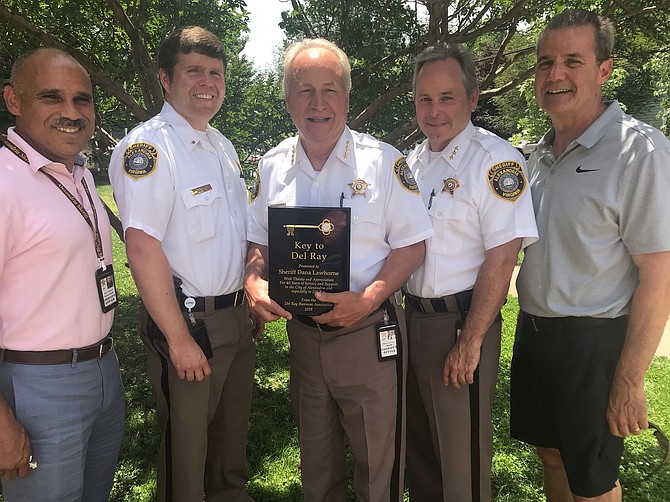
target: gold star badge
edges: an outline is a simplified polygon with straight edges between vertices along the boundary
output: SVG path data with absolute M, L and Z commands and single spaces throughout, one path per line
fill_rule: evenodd
M 443 180 L 444 183 L 443 192 L 448 192 L 453 196 L 455 190 L 461 186 L 457 179 L 453 178 L 448 178 Z
M 347 185 L 352 188 L 352 197 L 356 195 L 361 195 L 367 198 L 366 191 L 367 187 L 371 185 L 365 181 L 361 179 L 357 179 Z

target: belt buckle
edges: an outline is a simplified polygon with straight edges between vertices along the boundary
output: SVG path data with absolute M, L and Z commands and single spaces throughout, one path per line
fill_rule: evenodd
M 98 358 L 101 359 L 106 353 L 110 351 L 113 346 L 113 340 L 114 339 L 110 338 L 105 340 L 99 345 L 99 349 Z M 110 343 L 109 349 L 107 352 L 103 351 L 108 340 Z

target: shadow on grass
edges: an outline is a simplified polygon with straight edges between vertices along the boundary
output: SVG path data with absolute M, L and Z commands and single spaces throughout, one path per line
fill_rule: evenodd
M 143 346 L 138 333 L 137 318 L 139 300 L 136 294 L 125 294 L 120 296 L 120 302 L 115 314 L 114 332 L 115 348 L 120 361 L 122 376 L 126 393 L 126 429 L 116 473 L 114 486 L 110 497 L 111 501 L 152 501 L 155 491 L 155 458 L 159 441 L 158 429 L 155 424 L 155 396 L 147 377 L 145 364 L 146 360 Z
M 249 494 L 257 501 L 284 501 L 301 500 L 301 494 L 299 464 L 299 452 L 296 427 L 291 408 L 289 392 L 289 361 L 288 344 L 283 322 L 276 322 L 266 326 L 265 332 L 258 343 L 256 373 L 249 434 L 248 462 L 251 478 L 248 487 Z
M 258 502 L 302 500 L 299 467 L 299 452 L 288 390 L 289 367 L 288 348 L 282 325 L 265 333 L 258 345 L 256 373 L 249 434 L 248 463 L 251 478 L 248 488 L 250 495 Z M 155 498 L 155 464 L 159 441 L 159 432 L 155 422 L 155 396 L 147 377 L 145 352 L 137 330 L 137 311 L 139 302 L 136 295 L 121 295 L 115 321 L 115 345 L 121 364 L 126 393 L 127 406 L 126 431 L 110 500 L 114 502 L 146 502 Z

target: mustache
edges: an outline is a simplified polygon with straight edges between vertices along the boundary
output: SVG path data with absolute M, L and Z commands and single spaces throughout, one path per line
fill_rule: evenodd
M 88 126 L 88 121 L 83 119 L 77 119 L 73 120 L 63 117 L 59 117 L 61 118 L 56 119 L 52 122 L 52 126 L 57 127 L 71 127 L 84 128 Z

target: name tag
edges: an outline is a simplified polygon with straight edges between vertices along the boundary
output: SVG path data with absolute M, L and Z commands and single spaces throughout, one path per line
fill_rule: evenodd
M 191 189 L 191 194 L 195 196 L 212 190 L 212 188 L 211 184 L 205 184 L 207 185 L 202 185 L 202 186 Z

